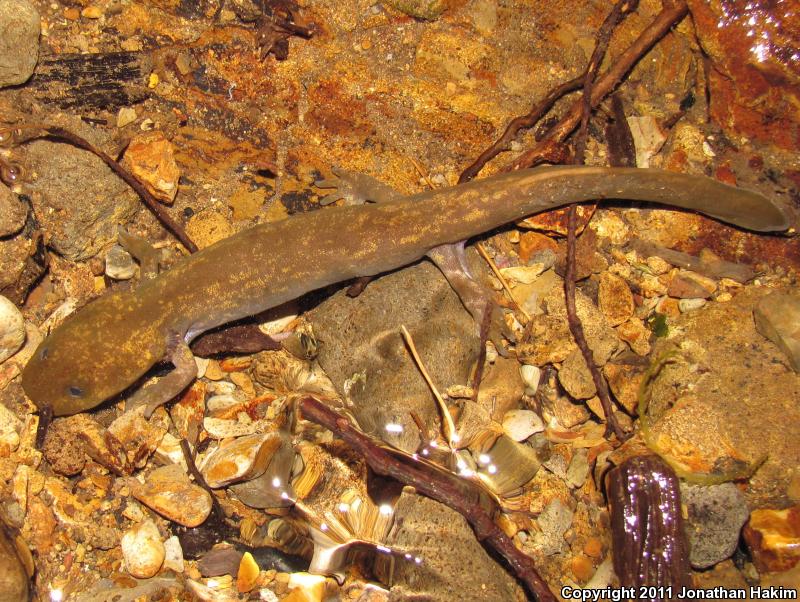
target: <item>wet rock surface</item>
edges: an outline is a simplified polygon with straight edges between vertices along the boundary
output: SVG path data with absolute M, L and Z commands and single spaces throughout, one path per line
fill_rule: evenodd
M 730 302 L 716 304 L 700 312 L 685 314 L 676 321 L 672 336 L 660 341 L 654 350 L 655 356 L 671 352 L 676 353 L 675 362 L 664 366 L 654 380 L 649 412 L 654 421 L 650 430 L 659 450 L 663 451 L 688 473 L 726 475 L 748 466 L 759 466 L 750 480 L 745 495 L 751 508 L 786 501 L 786 490 L 800 457 L 800 419 L 800 380 L 780 350 L 757 332 L 752 315 L 753 308 L 771 292 L 762 288 L 739 292 Z
M 29 190 L 34 202 L 40 209 L 38 213 L 44 230 L 49 233 L 49 245 L 60 254 L 72 260 L 85 260 L 91 258 L 103 248 L 116 240 L 116 224 L 129 222 L 138 209 L 138 201 L 128 187 L 105 166 L 100 159 L 66 144 L 46 141 L 35 141 L 26 147 L 26 160 L 38 166 L 36 180 L 30 183 Z
M 450 509 L 436 502 L 415 494 L 404 493 L 399 499 L 395 508 L 396 526 L 388 535 L 387 543 L 401 550 L 411 550 L 423 560 L 419 565 L 414 560 L 398 562 L 394 569 L 395 585 L 390 589 L 389 600 L 401 600 L 420 594 L 431 600 L 450 600 L 460 597 L 473 600 L 521 600 L 525 598 L 518 585 L 507 576 L 475 541 L 470 529 L 462 517 Z M 468 571 L 463 570 L 465 566 L 469 567 Z
M 441 392 L 451 385 L 468 383 L 470 367 L 477 357 L 477 338 L 473 322 L 458 298 L 435 267 L 427 262 L 417 266 L 390 274 L 370 284 L 362 294 L 353 299 L 340 292 L 310 312 L 309 318 L 320 343 L 320 364 L 336 385 L 353 403 L 352 410 L 364 431 L 386 439 L 405 451 L 415 451 L 420 444 L 419 431 L 410 417 L 413 412 L 430 428 L 437 429 L 438 412 L 430 390 L 408 352 L 400 332 L 400 325 L 406 325 L 425 366 Z M 385 433 L 389 422 L 403 426 L 400 434 Z

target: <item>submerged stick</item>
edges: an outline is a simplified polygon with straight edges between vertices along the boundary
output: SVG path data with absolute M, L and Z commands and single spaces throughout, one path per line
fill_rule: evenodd
M 367 463 L 376 473 L 394 478 L 403 483 L 412 486 L 419 492 L 459 512 L 471 525 L 478 540 L 484 542 L 505 559 L 515 574 L 539 602 L 555 602 L 556 598 L 538 573 L 531 558 L 516 547 L 513 542 L 497 525 L 490 514 L 479 502 L 481 493 L 476 486 L 450 473 L 435 471 L 426 465 L 405 463 L 395 457 L 380 443 L 353 427 L 349 420 L 313 398 L 307 397 L 297 402 L 302 417 L 326 428 L 342 439 L 365 458 Z

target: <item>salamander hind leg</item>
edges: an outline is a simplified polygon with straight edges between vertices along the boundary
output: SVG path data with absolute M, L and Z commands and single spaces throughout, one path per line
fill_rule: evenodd
M 142 405 L 146 405 L 144 413 L 145 418 L 149 418 L 157 408 L 175 397 L 194 381 L 197 375 L 197 366 L 190 348 L 177 333 L 170 333 L 167 338 L 167 353 L 166 358 L 173 364 L 174 369 L 154 383 L 141 389 L 128 399 L 125 409 L 130 410 Z
M 502 318 L 502 311 L 492 299 L 491 292 L 484 286 L 475 280 L 468 267 L 465 254 L 464 241 L 453 244 L 441 245 L 429 251 L 427 255 L 436 265 L 445 277 L 475 321 L 476 331 L 483 341 L 487 339 L 493 343 L 501 355 L 507 355 L 507 351 L 503 337 L 505 323 Z

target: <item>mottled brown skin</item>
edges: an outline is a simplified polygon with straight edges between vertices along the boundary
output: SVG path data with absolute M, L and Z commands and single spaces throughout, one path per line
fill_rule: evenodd
M 317 211 L 250 228 L 184 259 L 171 270 L 131 291 L 117 292 L 96 300 L 69 318 L 43 341 L 23 372 L 22 383 L 26 394 L 40 407 L 50 404 L 57 416 L 86 411 L 131 386 L 160 360 L 183 361 L 184 373 L 173 376 L 173 386 L 167 390 L 143 389 L 137 396 L 152 408 L 174 396 L 175 382 L 186 387 L 195 376 L 186 364 L 187 343 L 204 331 L 281 304 L 323 286 L 360 276 L 373 275 L 412 263 L 439 245 L 460 241 L 525 216 L 575 202 L 608 198 L 648 201 L 695 210 L 754 231 L 780 231 L 789 227 L 787 216 L 769 200 L 756 193 L 730 187 L 707 178 L 647 169 L 579 167 L 547 167 L 510 173 L 384 203 Z M 183 346 L 176 351 L 174 341 Z

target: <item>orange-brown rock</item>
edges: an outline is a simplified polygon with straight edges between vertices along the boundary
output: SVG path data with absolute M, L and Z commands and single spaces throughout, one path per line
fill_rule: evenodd
M 161 131 L 155 130 L 136 137 L 129 145 L 124 156 L 125 163 L 133 173 L 157 199 L 170 205 L 174 202 L 178 189 L 178 181 L 180 177 L 180 172 L 175 160 L 173 145 L 164 135 Z
M 760 572 L 780 572 L 788 570 L 797 565 L 800 560 L 800 504 L 789 508 L 781 510 L 773 509 L 757 509 L 752 512 L 748 523 L 745 527 L 743 533 L 752 555 L 754 564 Z

